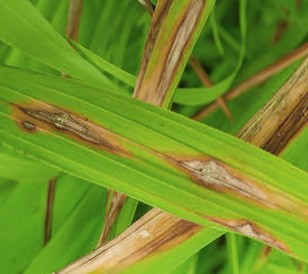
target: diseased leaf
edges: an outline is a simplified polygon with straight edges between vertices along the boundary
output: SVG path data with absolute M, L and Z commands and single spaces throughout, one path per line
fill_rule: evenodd
M 174 91 L 178 83 L 198 37 L 214 4 L 215 0 L 206 1 L 202 0 L 181 0 L 167 1 L 163 0 L 159 1 L 152 18 L 151 26 L 135 88 L 134 93 L 134 97 L 146 102 L 164 107 L 168 107 L 173 96 Z
M 178 89 L 173 98 L 173 102 L 186 105 L 202 105 L 207 104 L 213 101 L 218 97 L 224 94 L 231 86 L 240 69 L 245 56 L 246 46 L 246 0 L 241 0 L 239 3 L 240 25 L 241 37 L 241 47 L 237 64 L 231 74 L 217 84 L 211 87 L 207 88 L 208 87 L 196 88 Z
M 217 238 L 216 229 L 209 227 L 201 227 L 179 219 L 164 212 L 153 209 L 130 227 L 127 231 L 106 245 L 78 260 L 68 267 L 71 271 L 84 269 L 93 270 L 105 269 L 114 272 L 128 272 L 133 271 L 137 273 L 146 272 L 157 269 L 171 270 L 178 264 L 209 243 Z M 304 116 L 306 105 L 301 103 L 307 101 L 307 94 L 304 83 L 306 81 L 300 77 L 305 75 L 306 63 L 304 63 L 290 78 L 261 110 L 255 114 L 237 136 L 255 145 L 260 146 L 278 156 L 297 134 L 304 135 L 305 124 L 301 122 Z M 296 142 L 291 143 L 289 151 L 302 151 L 305 142 Z M 233 269 L 233 272 L 238 272 L 238 259 L 234 258 L 229 264 L 225 264 L 225 268 Z M 229 257 L 235 256 L 239 249 L 243 250 L 245 248 L 240 246 L 237 248 L 230 248 Z M 174 254 L 172 264 L 168 263 L 170 259 L 166 260 L 170 253 Z M 296 127 L 289 119 L 292 117 L 298 119 Z M 300 159 L 294 158 L 296 165 L 302 165 Z M 277 139 L 277 131 L 280 132 L 281 138 Z M 277 112 L 281 113 L 277 120 Z M 120 253 L 125 248 L 125 254 Z M 141 235 L 148 235 L 148 237 L 141 237 Z M 235 237 L 230 238 L 232 243 Z M 286 143 L 286 137 L 290 140 Z M 205 235 L 200 238 L 200 234 Z M 65 273 L 65 269 L 60 273 Z M 236 237 L 237 240 L 242 238 Z M 128 250 L 126 246 L 130 247 Z
M 261 170 L 266 163 L 257 162 L 255 167 L 245 169 L 243 163 L 255 164 L 250 155 L 237 153 L 242 147 L 224 152 L 224 142 L 219 131 L 203 131 L 204 127 L 194 127 L 182 119 L 171 125 L 169 116 L 146 106 L 132 103 L 128 108 L 126 100 L 111 104 L 110 97 L 104 95 L 114 89 L 130 96 L 149 28 L 150 18 L 136 0 L 106 1 L 17 0 L 9 1 L 0 0 L 0 41 L 7 38 L 8 45 L 0 43 L 0 63 L 24 69 L 56 74 L 69 68 L 71 77 L 79 81 L 64 80 L 55 86 L 54 79 L 42 76 L 28 78 L 14 70 L 7 81 L 3 78 L 8 74 L 1 74 L 0 81 L 8 82 L 9 89 L 1 87 L 0 95 L 0 213 L 1 217 L 0 242 L 0 273 L 24 273 L 26 268 L 31 273 L 51 273 L 94 248 L 104 221 L 105 203 L 105 184 L 122 188 L 127 180 L 136 188 L 137 195 L 142 195 L 145 201 L 152 195 L 151 203 L 178 214 L 178 209 L 189 203 L 188 216 L 200 209 L 214 214 L 215 205 L 219 205 L 217 213 L 251 218 L 267 232 L 267 228 L 281 240 L 280 233 L 306 259 L 307 239 L 303 233 L 307 225 L 307 200 L 300 201 L 307 191 L 306 183 L 293 184 L 293 177 L 276 177 L 278 197 L 298 197 L 297 202 L 306 205 L 285 218 L 281 211 L 264 207 L 231 191 L 214 196 L 215 190 L 204 192 L 202 183 L 194 188 L 187 187 L 198 181 L 189 174 L 183 175 L 183 170 L 160 157 L 167 151 L 192 156 L 220 150 L 219 155 L 230 155 L 226 160 L 231 168 L 234 158 L 246 175 L 252 170 Z M 112 270 L 128 264 L 133 273 L 167 273 L 183 262 L 176 273 L 235 273 L 229 260 L 235 253 L 225 253 L 224 228 L 205 226 L 202 231 L 189 237 L 197 226 L 165 212 L 156 217 L 166 218 L 163 226 L 155 217 L 149 220 L 150 212 L 139 220 L 149 224 L 140 226 L 134 237 L 138 243 L 131 241 L 132 231 L 140 222 L 129 228 L 130 236 L 115 239 L 116 245 L 108 248 L 99 256 L 91 259 L 90 264 L 102 257 Z M 245 59 L 232 87 L 250 77 L 256 80 L 257 73 L 284 56 L 288 56 L 307 46 L 307 15 L 308 1 L 247 1 L 247 39 Z M 234 70 L 243 45 L 240 37 L 238 1 L 215 1 L 215 18 L 204 27 L 194 48 L 194 54 L 212 82 L 219 85 Z M 229 134 L 235 134 L 272 96 L 283 84 L 300 62 L 282 70 L 285 66 L 277 66 L 278 73 L 266 83 L 250 90 L 249 83 L 241 87 L 244 94 L 236 98 L 225 97 L 234 121 L 227 121 L 220 109 L 202 121 Z M 237 235 L 240 273 L 306 273 L 307 267 L 287 254 L 261 246 L 253 240 Z M 296 120 L 294 115 L 302 119 L 306 113 L 304 97 L 301 110 L 293 113 L 280 112 L 275 116 L 281 119 L 290 116 L 295 121 L 282 123 L 291 125 L 291 136 L 278 130 L 270 132 L 277 145 L 282 140 L 279 150 L 270 141 L 265 147 L 307 172 L 307 127 Z M 202 103 L 189 101 L 201 95 L 198 88 L 200 81 L 188 65 L 184 72 L 175 75 L 176 81 L 181 77 L 179 93 L 184 92 L 188 99 L 172 106 L 173 111 L 196 118 Z M 59 169 L 80 173 L 77 177 L 61 173 L 57 178 L 51 240 L 48 245 L 43 246 L 44 224 L 47 188 L 45 181 L 53 169 L 57 176 Z M 78 43 L 89 49 L 71 48 L 65 37 L 67 27 L 73 27 L 67 18 L 69 3 L 83 1 Z M 135 200 L 128 196 L 128 203 L 124 204 L 122 214 L 111 232 L 111 237 L 125 229 L 133 215 Z M 2 101 L 1 97 L 15 100 L 27 107 L 36 95 L 37 100 L 56 104 L 47 108 L 52 112 L 37 112 L 32 108 L 26 108 L 27 114 L 8 102 Z M 191 0 L 172 0 L 176 5 L 167 16 L 174 19 L 183 2 L 199 3 Z M 146 213 L 150 206 L 140 203 L 134 220 Z M 214 100 L 217 95 L 211 91 L 202 94 L 203 103 Z M 118 176 L 119 182 L 104 180 L 105 170 L 110 170 L 107 175 Z M 78 178 L 90 176 L 98 185 L 92 185 Z M 12 122 L 12 116 L 27 119 L 24 123 Z M 168 23 L 163 32 L 168 36 L 168 26 L 173 31 L 177 27 Z M 198 261 L 186 259 L 205 246 L 194 258 L 199 257 Z M 68 89 L 73 89 L 65 99 L 58 92 L 66 93 Z M 212 112 L 217 105 L 214 101 L 207 107 Z M 158 185 L 157 196 L 148 190 Z M 132 168 L 135 173 L 134 179 L 126 168 Z M 67 153 L 73 153 L 68 162 L 64 159 Z M 168 1 L 151 1 L 156 6 Z M 219 38 L 226 54 L 222 57 Z M 83 97 L 77 99 L 75 92 L 81 91 Z M 65 110 L 73 111 L 72 115 L 62 115 Z M 183 185 L 185 194 L 181 196 L 178 191 Z M 163 60 L 164 51 L 155 54 Z M 190 16 L 188 22 L 191 27 L 194 16 Z M 46 99 L 43 84 L 49 93 Z M 289 109 L 291 99 L 284 105 Z M 160 36 L 164 42 L 170 37 Z M 29 91 L 23 98 L 24 89 Z M 302 246 L 295 244 L 301 239 Z M 219 141 L 212 142 L 208 136 Z M 6 7 L 15 7 L 10 12 Z M 36 117 L 45 120 L 37 122 Z M 64 107 L 59 112 L 57 106 Z M 135 126 L 141 121 L 140 128 Z M 107 124 L 105 129 L 99 128 Z M 72 107 L 78 101 L 76 108 Z
M 223 226 L 265 242 L 305 260 L 305 255 L 298 250 L 305 250 L 306 242 L 306 226 L 305 207 L 308 175 L 284 161 L 228 135 L 175 114 L 125 97 L 82 85 L 77 81 L 24 72 L 4 67 L 1 70 L 1 118 L 3 125 L 0 131 L 1 139 L 12 146 L 41 158 L 45 161 L 74 175 L 122 192 L 147 203 L 164 209 L 185 219 L 205 225 L 211 223 L 216 227 Z M 21 129 L 26 118 L 36 128 L 30 133 Z M 13 79 L 18 76 L 22 80 L 22 85 Z M 287 221 L 290 225 L 281 229 Z M 218 181 L 216 175 L 222 176 Z M 81 109 L 83 114 L 77 114 Z M 97 95 L 104 94 L 103 98 Z

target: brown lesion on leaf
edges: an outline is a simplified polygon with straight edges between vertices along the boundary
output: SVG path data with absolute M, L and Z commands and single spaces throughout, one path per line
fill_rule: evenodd
M 178 17 L 166 42 L 164 48 L 161 52 L 160 57 L 156 61 L 155 68 L 151 67 L 149 64 L 153 55 L 156 44 L 161 38 L 161 28 L 165 22 L 165 18 L 172 6 L 172 1 L 162 1 L 158 4 L 154 14 L 140 70 L 134 92 L 134 97 L 149 103 L 156 105 L 161 105 L 165 100 L 176 73 L 181 67 L 181 61 L 185 53 L 189 46 L 193 37 L 195 28 L 200 22 L 206 2 L 205 0 L 195 0 L 189 2 Z
M 121 193 L 110 190 L 108 190 L 106 205 L 106 210 L 104 223 L 102 232 L 99 238 L 99 240 L 97 246 L 98 247 L 104 244 L 108 241 L 108 238 L 113 226 L 114 225 L 121 210 L 126 200 L 126 195 L 125 195 Z
M 44 246 L 45 244 L 46 246 L 50 239 L 52 234 L 53 216 L 54 203 L 56 187 L 57 182 L 57 178 L 52 178 L 48 183 L 47 197 L 46 202 L 45 216 L 44 235 Z
M 281 40 L 281 39 L 285 34 L 287 31 L 289 27 L 289 21 L 283 19 L 279 21 L 276 27 L 276 31 L 275 31 L 272 43 L 276 43 Z M 289 10 L 284 11 L 287 13 L 289 13 Z
M 68 17 L 67 22 L 67 26 L 66 33 L 68 37 L 76 41 L 78 40 L 79 29 L 80 27 L 80 19 L 81 17 L 83 0 L 70 0 Z
M 280 154 L 289 143 L 300 134 L 307 124 L 308 118 L 307 112 L 308 108 L 308 91 L 307 87 L 308 71 L 308 58 L 303 63 L 279 91 L 274 96 L 245 126 L 239 133 L 238 136 L 246 141 L 258 146 L 271 153 L 276 155 Z
M 253 182 L 248 180 L 238 173 L 222 163 L 216 160 L 212 159 L 201 160 L 195 159 L 190 160 L 182 160 L 178 161 L 179 165 L 188 171 L 201 185 L 218 192 L 228 193 L 232 193 L 250 200 L 252 200 L 267 207 L 274 207 L 269 200 L 269 194 L 265 189 Z
M 118 136 L 99 125 L 78 114 L 60 107 L 34 100 L 26 103 L 11 103 L 12 117 L 23 131 L 30 133 L 44 132 L 50 134 L 55 132 L 60 133 L 76 141 L 89 146 L 121 156 L 128 157 L 131 155 L 121 144 Z
M 281 153 L 283 148 L 289 143 L 298 136 L 305 127 L 308 121 L 308 117 L 307 113 L 308 107 L 308 92 L 301 97 L 289 112 L 289 115 L 285 117 L 283 122 L 281 122 L 279 127 L 275 129 L 272 133 L 273 138 L 269 138 L 269 140 L 261 146 L 263 149 L 272 153 L 277 154 Z M 275 138 L 279 139 L 278 143 Z
M 143 84 L 144 79 L 147 68 L 155 45 L 164 20 L 168 13 L 171 5 L 173 3 L 170 1 L 161 1 L 157 7 L 156 8 L 155 16 L 153 16 L 153 18 L 151 22 L 151 28 L 148 34 L 148 36 L 144 52 L 143 58 L 141 64 L 140 69 L 135 87 L 134 94 L 134 98 L 145 100 L 144 96 L 146 96 L 147 95 L 142 93 L 140 89 Z
M 266 243 L 271 246 L 281 250 L 287 253 L 291 253 L 291 252 L 288 246 L 280 240 L 256 224 L 251 221 L 244 219 L 235 220 L 231 219 L 227 219 L 209 216 L 205 217 L 210 221 L 226 227 L 235 232 L 245 235 L 249 237 Z
M 179 21 L 176 27 L 177 31 L 172 38 L 172 43 L 170 42 L 171 47 L 165 60 L 163 73 L 161 74 L 159 79 L 158 90 L 162 91 L 170 87 L 175 74 L 179 67 L 183 58 L 183 54 L 185 54 L 185 50 L 190 43 L 190 41 L 193 35 L 193 31 L 198 23 L 200 19 L 201 14 L 205 4 L 205 0 L 193 0 L 187 8 L 183 13 L 183 17 Z
M 219 160 L 202 156 L 199 157 L 195 156 L 190 158 L 172 155 L 167 155 L 166 160 L 177 168 L 188 175 L 191 179 L 191 180 L 208 189 L 216 192 L 247 201 L 265 209 L 282 210 L 299 216 L 304 219 L 308 219 L 308 205 L 299 200 L 294 200 L 294 197 L 288 196 L 284 193 L 269 187 L 257 181 L 257 179 L 249 177 L 248 175 L 243 175 L 241 171 L 231 167 Z
M 88 273 L 101 273 L 106 270 L 111 273 L 119 273 L 130 265 L 143 260 L 148 260 L 161 254 L 165 253 L 189 239 L 194 235 L 201 231 L 203 227 L 171 215 L 158 209 L 153 209 L 137 221 L 130 227 L 120 235 L 105 245 L 98 248 L 88 255 L 56 273 L 73 273 L 77 272 Z M 125 252 L 123 252 L 123 245 L 125 248 Z
M 261 260 L 266 260 L 272 252 L 273 251 L 272 247 L 268 246 L 264 246 L 261 253 Z

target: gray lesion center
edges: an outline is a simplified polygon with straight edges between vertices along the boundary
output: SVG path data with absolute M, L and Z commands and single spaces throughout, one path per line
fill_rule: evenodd
M 22 121 L 22 123 L 23 127 L 27 130 L 32 131 L 36 130 L 36 128 L 35 124 L 32 123 L 28 121 Z
M 76 126 L 81 128 L 81 126 L 79 126 L 75 123 L 71 122 L 73 121 L 73 119 L 69 114 L 65 113 L 56 113 L 52 115 L 54 115 L 54 119 L 55 123 L 54 122 L 55 127 L 62 129 L 66 129 L 71 126 L 75 127 L 76 129 Z
M 110 146 L 106 142 L 102 135 L 95 131 L 95 127 L 85 120 L 78 117 L 76 117 L 72 114 L 68 113 L 58 110 L 53 111 L 45 110 L 38 110 L 26 108 L 21 108 L 21 110 L 29 116 L 40 121 L 45 122 L 53 126 L 58 129 L 66 131 L 72 133 L 72 134 L 92 143 L 99 145 Z M 24 124 L 25 127 L 31 127 L 30 126 Z
M 203 183 L 206 187 L 211 188 L 217 189 L 222 188 L 231 190 L 249 198 L 252 198 L 259 201 L 263 203 L 270 204 L 269 199 L 267 193 L 259 187 L 251 182 L 238 178 L 231 174 L 229 170 L 221 164 L 216 161 L 212 160 L 205 161 L 197 160 L 186 160 L 178 162 L 181 166 L 188 170 Z

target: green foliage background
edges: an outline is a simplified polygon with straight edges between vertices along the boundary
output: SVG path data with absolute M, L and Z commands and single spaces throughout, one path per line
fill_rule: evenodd
M 64 39 L 69 2 L 60 0 L 12 1 L 0 0 L 0 58 L 2 73 L 0 98 L 8 98 L 9 94 L 4 87 L 6 81 L 17 89 L 32 86 L 21 71 L 12 69 L 11 75 L 5 80 L 6 65 L 37 72 L 41 72 L 59 76 L 61 71 L 68 74 L 85 90 L 104 89 L 129 97 L 133 89 L 150 23 L 150 18 L 137 1 L 129 0 L 84 1 L 79 38 L 76 51 Z M 95 247 L 104 222 L 104 206 L 107 189 L 63 171 L 56 165 L 51 167 L 41 160 L 24 154 L 22 146 L 16 141 L 7 141 L 4 132 L 0 137 L 0 273 L 51 273 L 90 251 Z M 226 88 L 215 86 L 201 102 L 198 98 L 181 99 L 184 93 L 194 94 L 205 91 L 189 65 L 182 76 L 172 110 L 188 117 L 200 109 L 203 104 L 213 101 L 217 95 L 224 93 L 229 85 L 234 86 L 307 41 L 308 1 L 301 1 L 301 8 L 296 7 L 296 1 L 287 0 L 275 1 L 248 1 L 244 23 L 240 29 L 239 10 L 239 1 L 216 1 L 214 12 L 206 24 L 194 49 L 194 54 L 206 68 L 215 84 L 231 79 Z M 165 273 L 257 273 L 298 273 L 298 263 L 288 256 L 278 251 L 273 251 L 266 261 L 262 261 L 260 254 L 263 248 L 261 244 L 240 236 L 228 235 L 210 243 L 200 251 L 196 246 L 184 246 L 157 263 Z M 234 136 L 257 110 L 267 102 L 298 66 L 297 62 L 273 77 L 263 85 L 253 89 L 228 103 L 234 118 L 233 123 L 229 122 L 221 110 L 217 110 L 201 122 Z M 307 157 L 304 152 L 308 149 L 308 132 L 307 127 L 283 153 L 281 157 L 307 172 L 308 166 Z M 47 246 L 43 246 L 44 218 L 48 180 L 54 176 L 58 177 L 54 212 L 52 238 Z M 127 227 L 132 220 L 148 210 L 148 206 L 129 198 L 125 205 L 125 212 L 113 233 L 114 237 Z M 274 38 L 277 26 L 286 21 L 288 25 L 277 42 Z M 0 118 L 0 131 L 9 130 L 3 114 Z M 5 113 L 6 104 L 0 99 L 0 113 Z M 152 262 L 144 262 L 145 266 L 135 269 L 135 274 L 139 272 Z M 158 268 L 150 268 L 147 272 L 157 273 Z M 191 100 L 189 105 L 179 104 Z M 115 111 L 121 111 L 121 103 Z

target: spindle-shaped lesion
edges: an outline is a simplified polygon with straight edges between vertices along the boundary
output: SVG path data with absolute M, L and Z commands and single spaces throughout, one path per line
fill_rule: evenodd
M 122 146 L 120 139 L 117 135 L 92 121 L 70 110 L 64 109 L 59 106 L 56 106 L 38 101 L 32 101 L 30 102 L 18 104 L 14 103 L 11 104 L 13 118 L 23 130 L 29 133 L 34 133 L 40 131 L 47 133 L 51 133 L 54 132 L 63 134 L 68 137 L 87 145 L 121 156 L 129 157 L 130 153 Z

